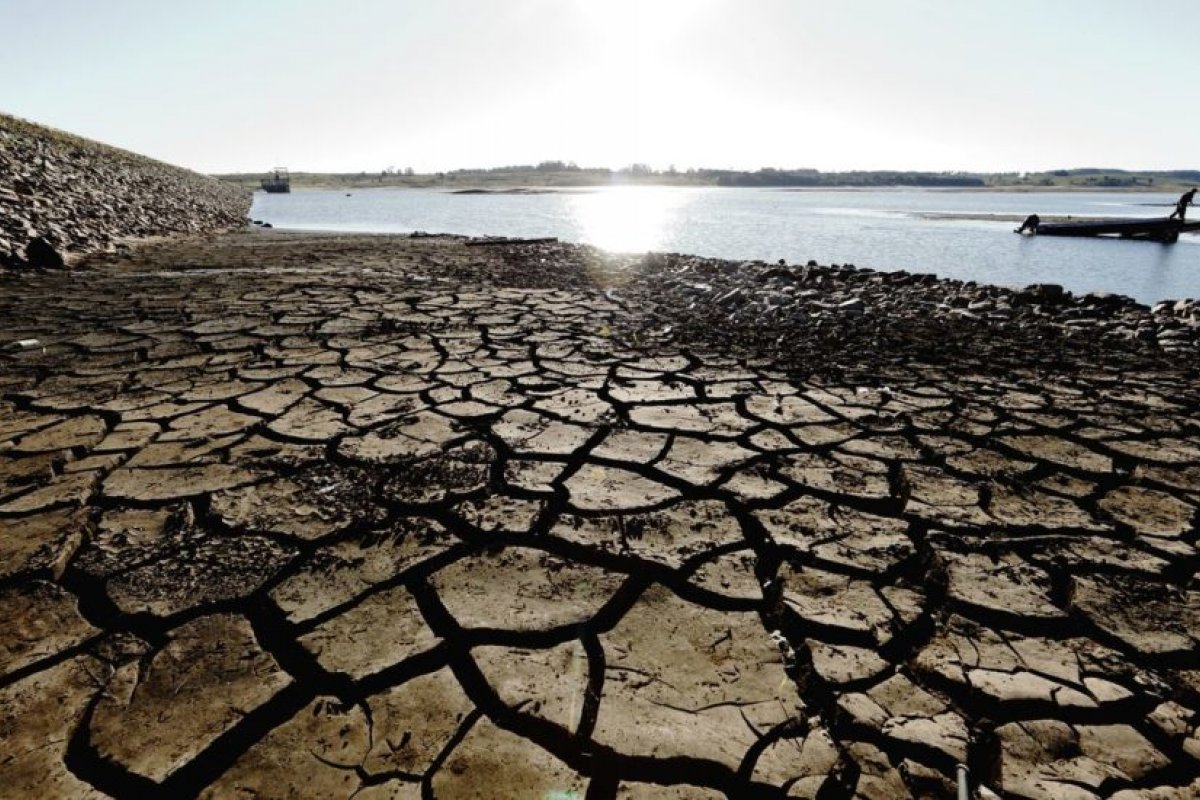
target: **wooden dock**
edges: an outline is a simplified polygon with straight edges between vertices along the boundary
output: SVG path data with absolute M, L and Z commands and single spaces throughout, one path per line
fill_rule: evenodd
M 1054 223 L 1042 223 L 1036 228 L 1035 235 L 1073 237 L 1086 237 L 1109 236 L 1125 239 L 1133 239 L 1172 243 L 1177 241 L 1180 233 L 1200 231 L 1200 221 L 1188 222 L 1164 218 L 1146 219 L 1108 219 Z

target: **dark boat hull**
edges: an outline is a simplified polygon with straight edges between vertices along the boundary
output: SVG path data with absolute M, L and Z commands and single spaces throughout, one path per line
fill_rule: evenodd
M 1186 222 L 1168 219 L 1111 219 L 1061 223 L 1043 223 L 1036 229 L 1036 234 L 1040 236 L 1081 237 L 1112 236 L 1129 239 L 1141 239 L 1164 242 L 1175 242 L 1181 233 L 1200 230 L 1200 222 Z

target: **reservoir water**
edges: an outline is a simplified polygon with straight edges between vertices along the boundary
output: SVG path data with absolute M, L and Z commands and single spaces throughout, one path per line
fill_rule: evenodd
M 520 237 L 552 236 L 620 252 L 677 252 L 740 260 L 835 263 L 889 270 L 899 269 L 1011 286 L 1056 282 L 1075 292 L 1116 292 L 1149 304 L 1168 298 L 1200 297 L 1200 234 L 1185 235 L 1174 245 L 1132 241 L 1016 236 L 1013 221 L 973 218 L 1000 215 L 1162 217 L 1170 213 L 1176 194 L 1066 192 L 1032 193 L 890 189 L 871 191 L 850 191 L 710 188 L 609 187 L 540 194 L 455 194 L 434 189 L 356 189 L 349 191 L 301 191 L 285 195 L 256 193 L 251 215 L 281 228 L 365 232 L 429 232 Z

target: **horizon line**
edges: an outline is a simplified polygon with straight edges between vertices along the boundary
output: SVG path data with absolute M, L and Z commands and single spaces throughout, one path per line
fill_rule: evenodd
M 753 174 L 766 173 L 834 175 L 895 173 L 900 174 L 972 176 L 1013 175 L 1051 175 L 1059 173 L 1084 173 L 1175 176 L 1184 173 L 1200 173 L 1200 167 L 1160 168 L 1149 169 L 1087 166 L 1034 169 L 974 170 L 952 169 L 876 168 L 822 169 L 811 167 L 777 167 L 763 166 L 747 169 L 728 167 L 655 167 L 645 164 L 635 163 L 619 167 L 603 166 L 579 166 L 569 161 L 546 161 L 535 164 L 509 164 L 497 166 L 459 167 L 441 170 L 408 172 L 409 167 L 397 168 L 391 165 L 382 169 L 332 170 L 293 169 L 286 166 L 260 170 L 222 170 L 205 173 L 214 176 L 254 175 L 285 169 L 296 175 L 343 175 L 348 176 L 377 174 L 416 177 L 454 174 L 517 171 L 556 173 L 569 172 L 603 172 L 639 175 L 683 175 L 705 173 Z M 562 165 L 557 168 L 544 167 L 548 164 Z

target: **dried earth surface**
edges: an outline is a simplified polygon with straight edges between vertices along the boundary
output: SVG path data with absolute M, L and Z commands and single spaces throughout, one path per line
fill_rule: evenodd
M 880 273 L 655 257 L 621 259 L 574 246 L 501 244 L 455 238 L 254 232 L 154 244 L 68 272 L 0 277 L 0 578 L 0 786 L 5 797 L 686 798 L 906 798 L 951 796 L 958 762 L 1001 798 L 1196 798 L 1200 792 L 1200 585 L 1195 577 L 1200 496 L 1200 395 L 1189 306 L 1151 311 L 1115 301 L 1076 302 L 1044 287 L 1023 294 Z

